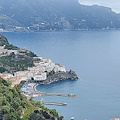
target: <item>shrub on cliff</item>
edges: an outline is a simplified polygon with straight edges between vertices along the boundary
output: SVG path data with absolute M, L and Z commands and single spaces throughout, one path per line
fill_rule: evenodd
M 42 110 L 38 111 L 38 109 L 36 112 L 36 110 L 29 116 L 29 120 L 63 120 L 63 116 L 59 117 L 57 112 L 55 111 L 57 110 L 49 110 L 48 108 L 48 111 Z
M 1 77 L 0 79 L 0 113 L 3 117 L 4 120 L 20 120 L 20 117 L 24 108 L 26 108 L 27 102 L 27 101 L 26 97 L 21 94 L 20 89 L 16 86 L 13 88 L 10 87 L 11 84 L 9 84 L 11 83 L 4 80 Z
M 6 71 L 7 70 L 3 67 L 0 67 L 0 73 L 2 73 Z

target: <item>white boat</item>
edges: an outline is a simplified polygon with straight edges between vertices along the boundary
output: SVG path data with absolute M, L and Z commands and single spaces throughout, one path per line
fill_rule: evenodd
M 74 117 L 71 117 L 71 120 L 74 120 Z

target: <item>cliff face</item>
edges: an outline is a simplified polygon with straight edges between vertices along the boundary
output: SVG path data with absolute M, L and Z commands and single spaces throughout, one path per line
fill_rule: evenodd
M 55 30 L 66 30 L 64 29 L 72 30 L 87 29 L 85 30 L 92 29 L 113 29 L 120 28 L 120 15 L 115 13 L 109 8 L 95 5 L 93 6 L 88 6 L 80 5 L 78 1 L 79 0 L 16 0 L 1 0 L 0 9 L 0 30 L 4 30 L 13 31 L 11 30 L 20 31 L 28 30 L 30 31 Z

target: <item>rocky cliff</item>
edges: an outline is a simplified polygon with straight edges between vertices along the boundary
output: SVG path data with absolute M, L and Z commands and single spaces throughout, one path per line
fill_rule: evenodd
M 43 81 L 35 81 L 38 82 L 41 84 L 49 84 L 56 81 L 65 80 L 70 79 L 71 80 L 75 80 L 79 79 L 76 73 L 72 70 L 64 72 L 58 72 L 54 74 L 51 76 L 47 77 L 47 79 Z

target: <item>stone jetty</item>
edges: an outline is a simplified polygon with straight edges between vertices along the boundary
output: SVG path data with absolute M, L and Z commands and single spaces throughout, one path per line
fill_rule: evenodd
M 41 104 L 49 105 L 53 105 L 62 106 L 66 106 L 67 104 L 68 103 L 63 103 L 51 102 L 41 102 Z
M 53 96 L 57 96 L 70 97 L 76 97 L 76 95 L 74 94 L 70 94 L 58 93 L 41 93 L 41 95 Z

